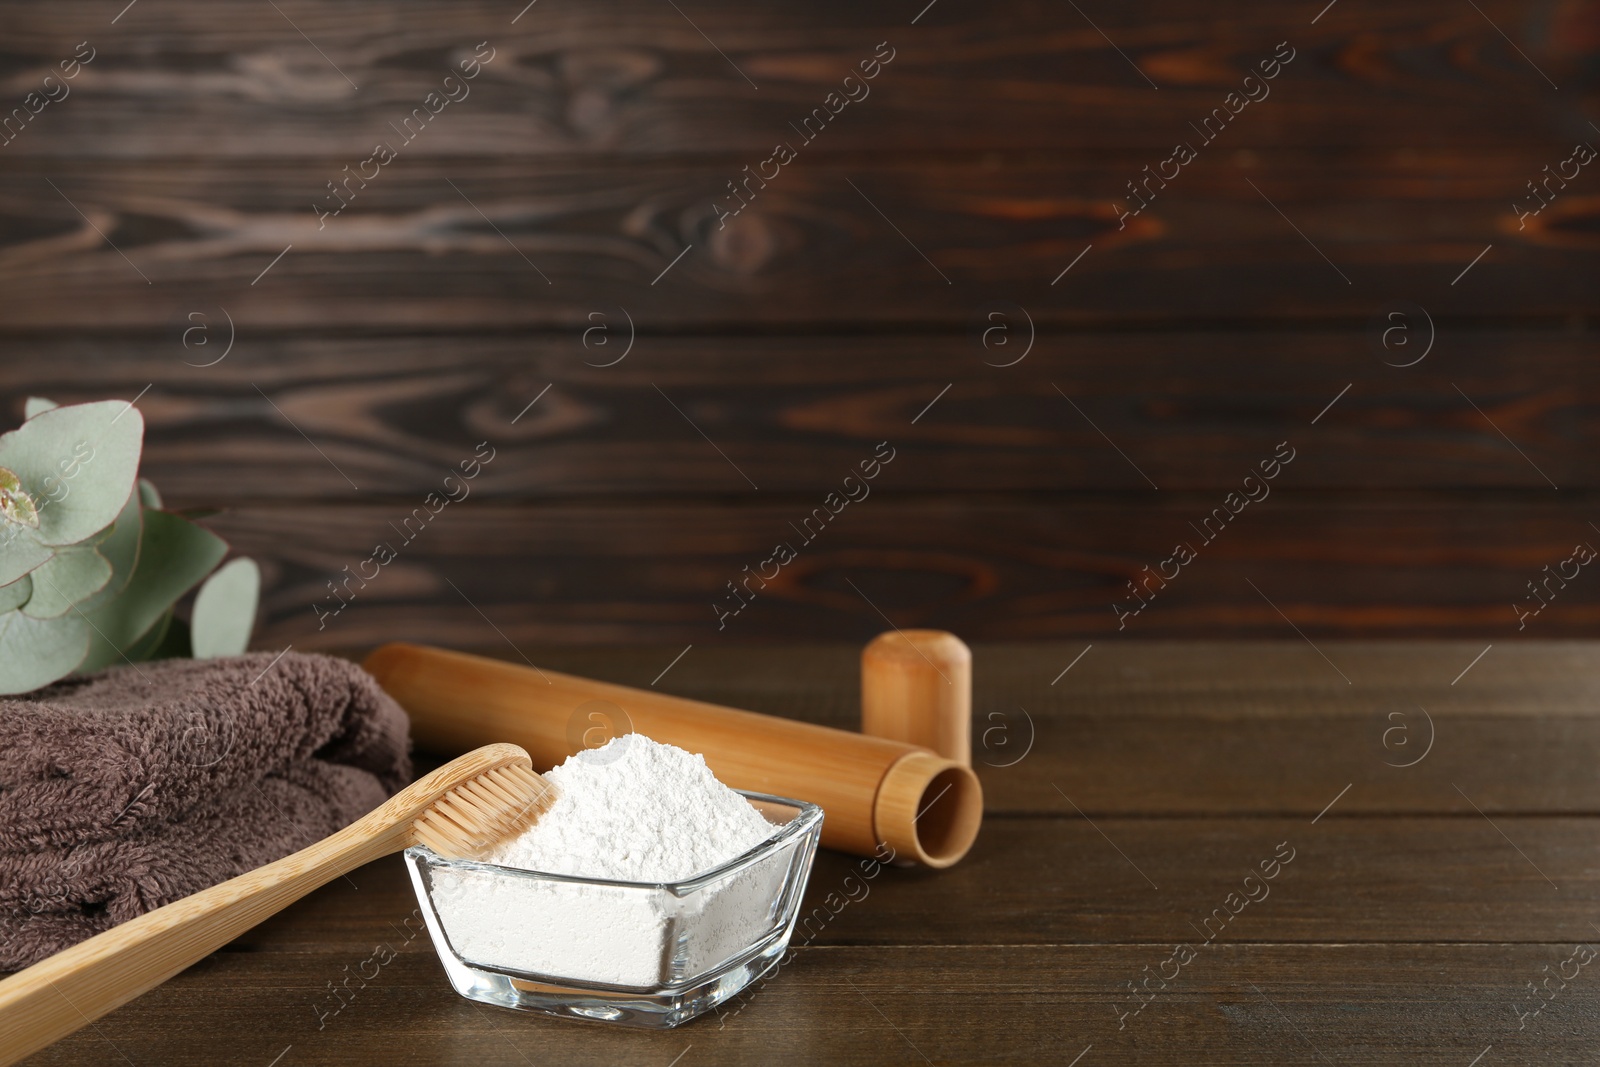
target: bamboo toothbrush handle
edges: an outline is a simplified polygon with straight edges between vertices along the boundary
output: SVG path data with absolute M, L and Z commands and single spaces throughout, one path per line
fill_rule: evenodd
M 404 832 L 395 832 L 393 816 L 378 819 L 376 811 L 335 834 L 293 854 L 123 923 L 0 981 L 0 1065 L 11 1065 L 131 1000 L 193 964 L 314 889 L 355 868 L 406 846 Z

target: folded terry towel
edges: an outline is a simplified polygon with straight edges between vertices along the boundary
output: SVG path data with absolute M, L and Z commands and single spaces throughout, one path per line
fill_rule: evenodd
M 0 699 L 0 970 L 19 969 L 118 923 L 303 848 L 370 811 L 410 779 L 406 718 L 400 707 L 354 664 L 330 657 L 289 652 L 252 654 L 209 660 L 165 660 L 111 669 L 18 698 Z

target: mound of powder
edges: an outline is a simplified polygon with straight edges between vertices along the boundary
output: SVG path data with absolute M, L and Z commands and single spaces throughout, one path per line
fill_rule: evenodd
M 581 751 L 543 776 L 556 790 L 556 800 L 534 825 L 517 837 L 502 843 L 485 856 L 485 862 L 543 872 L 633 882 L 678 882 L 710 870 L 750 850 L 777 830 L 742 797 L 714 777 L 702 756 L 637 734 L 625 734 L 598 748 Z

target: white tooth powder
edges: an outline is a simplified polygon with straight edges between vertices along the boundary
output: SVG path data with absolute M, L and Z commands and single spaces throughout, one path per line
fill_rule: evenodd
M 461 958 L 484 967 L 607 985 L 650 987 L 670 981 L 674 973 L 693 976 L 714 968 L 759 940 L 774 921 L 773 908 L 789 864 L 781 853 L 682 900 L 660 891 L 549 881 L 443 866 L 432 870 L 432 900 L 448 940 Z M 629 733 L 597 749 L 581 751 L 544 776 L 557 793 L 550 807 L 527 832 L 497 845 L 482 861 L 532 871 L 631 882 L 680 882 L 716 868 L 755 847 L 778 831 L 743 797 L 717 780 L 699 755 Z

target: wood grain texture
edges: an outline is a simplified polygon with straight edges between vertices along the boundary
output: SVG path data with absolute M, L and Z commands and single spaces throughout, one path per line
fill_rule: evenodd
M 454 995 L 435 960 L 402 868 L 392 856 L 331 884 L 145 997 L 29 1061 L 38 1067 L 110 1062 L 212 1064 L 219 1030 L 240 1062 L 462 1064 L 661 1062 L 738 1063 L 1063 1063 L 1120 1062 L 1159 1064 L 1395 1063 L 1465 1065 L 1484 1052 L 1498 1062 L 1582 1062 L 1600 1038 L 1585 970 L 1568 971 L 1577 945 L 1594 944 L 1596 813 L 1590 774 L 1595 749 L 1594 642 L 1499 644 L 1452 685 L 1481 647 L 1470 642 L 1329 644 L 1323 648 L 1360 678 L 1353 686 L 1314 670 L 1316 652 L 1299 643 L 1098 645 L 1053 686 L 1064 649 L 1035 645 L 976 647 L 975 698 L 979 715 L 1029 694 L 1039 730 L 1033 750 L 1013 767 L 983 769 L 991 816 L 970 858 L 946 872 L 883 870 L 863 892 L 856 860 L 824 851 L 812 875 L 798 951 L 773 980 L 714 1014 L 666 1035 L 628 1032 L 482 1008 Z M 675 691 L 820 722 L 848 715 L 857 647 L 737 649 L 696 647 L 667 677 Z M 1436 706 L 1440 743 L 1417 765 L 1362 779 L 1336 798 L 1351 768 L 1332 731 L 1361 737 L 1389 698 Z M 675 650 L 663 647 L 632 650 L 560 649 L 538 657 L 556 667 L 636 683 Z M 1213 915 L 1263 859 L 1288 852 L 1263 896 L 1220 924 Z M 1175 978 L 1163 964 L 1181 943 L 1196 952 Z M 1040 767 L 1089 812 L 1092 823 L 1036 775 Z M 1222 811 L 1248 785 L 1261 803 Z M 1537 1015 L 1528 987 L 1550 979 Z M 1056 798 L 1033 804 L 1012 781 Z M 1395 757 L 1377 742 L 1365 758 Z M 1559 745 L 1536 740 L 1574 729 Z
M 862 642 L 893 624 L 946 629 L 972 640 L 1080 636 L 1086 640 L 1214 635 L 1219 624 L 1234 634 L 1295 639 L 1294 626 L 1312 636 L 1486 635 L 1484 640 L 1581 636 L 1600 620 L 1600 587 L 1579 577 L 1520 629 L 1516 605 L 1536 605 L 1527 587 L 1596 536 L 1578 496 L 1563 504 L 1535 495 L 1503 503 L 1442 495 L 1421 504 L 1382 497 L 1276 495 L 1246 510 L 1208 545 L 1190 528 L 1221 502 L 1206 495 L 1146 494 L 1016 500 L 1003 496 L 867 500 L 805 543 L 793 528 L 816 502 L 747 503 L 735 497 L 719 507 L 663 503 L 505 505 L 471 499 L 401 527 L 421 503 L 246 506 L 208 520 L 209 526 L 264 566 L 263 620 L 254 639 L 258 647 L 333 647 L 401 639 L 450 646 L 520 643 L 735 642 L 851 633 Z M 1127 584 L 1168 558 L 1180 539 L 1195 544 L 1199 554 L 1137 617 L 1120 617 L 1138 605 Z M 775 542 L 791 542 L 798 556 L 730 618 L 737 601 L 727 586 L 772 557 Z M 389 563 L 364 562 L 385 551 L 396 553 Z
M 226 308 L 250 339 L 262 327 L 385 331 L 581 327 L 598 304 L 622 304 L 644 331 L 876 324 L 965 326 L 993 299 L 1017 301 L 1045 322 L 1340 319 L 1358 328 L 1396 299 L 1418 302 L 1434 316 L 1562 317 L 1593 312 L 1592 277 L 1600 199 L 1574 187 L 1523 226 L 1510 206 L 1543 158 L 1533 153 L 1228 152 L 1194 164 L 1124 227 L 1117 215 L 1147 156 L 1056 162 L 864 159 L 849 165 L 807 159 L 794 162 L 735 219 L 719 221 L 715 202 L 740 164 L 667 161 L 646 167 L 400 159 L 353 196 L 341 216 L 320 219 L 316 209 L 346 160 L 108 163 L 62 170 L 42 161 L 15 160 L 1 181 L 0 282 L 8 296 L 7 330 L 181 328 L 189 312 Z M 1496 247 L 1457 285 L 1453 281 L 1490 243 Z
M 1539 641 L 1485 645 L 1456 642 L 1317 642 L 1353 681 L 1346 683 L 1313 648 L 1289 634 L 1286 640 L 1254 642 L 1094 641 L 979 645 L 975 651 L 972 747 L 989 814 L 1034 819 L 1072 811 L 1057 786 L 1090 818 L 1224 816 L 1312 819 L 1348 784 L 1335 809 L 1342 815 L 1463 816 L 1476 804 L 1495 816 L 1600 815 L 1600 781 L 1569 754 L 1600 751 L 1600 684 L 1595 647 L 1588 643 Z M 776 660 L 761 648 L 698 642 L 655 686 L 676 695 L 852 730 L 859 726 L 858 648 L 785 646 Z M 638 687 L 648 686 L 683 648 L 592 649 L 523 645 L 542 668 Z M 769 665 L 770 674 L 748 679 L 751 663 Z M 504 644 L 489 654 L 521 662 Z
M 622 354 L 627 325 L 617 316 L 616 337 L 585 350 L 582 330 L 518 338 L 483 335 L 357 339 L 255 336 L 241 327 L 234 353 L 210 367 L 229 340 L 228 324 L 215 311 L 158 337 L 28 341 L 29 358 L 0 365 L 0 387 L 20 421 L 22 397 L 38 394 L 63 402 L 138 395 L 147 428 L 142 471 L 178 506 L 224 506 L 271 499 L 347 498 L 353 495 L 422 496 L 487 439 L 496 458 L 471 488 L 476 500 L 721 494 L 747 488 L 730 459 L 766 492 L 822 497 L 887 439 L 898 455 L 871 487 L 874 494 L 1115 490 L 1145 484 L 1107 437 L 1165 490 L 1233 490 L 1286 440 L 1299 454 L 1273 484 L 1275 490 L 1549 489 L 1540 472 L 1567 489 L 1595 489 L 1600 471 L 1588 458 L 1600 447 L 1600 378 L 1587 337 L 1558 331 L 1475 330 L 1446 320 L 1438 324 L 1438 357 L 1404 369 L 1383 365 L 1380 329 L 1129 333 L 1037 327 L 1032 351 L 1013 367 L 986 365 L 1020 356 L 1029 340 L 1026 320 L 1012 310 L 1015 353 L 964 334 L 756 338 L 640 336 L 621 363 L 595 367 Z M 1526 385 L 1506 381 L 1506 360 L 1516 361 Z
M 60 107 L 51 107 L 8 151 L 13 155 L 120 157 L 145 155 L 263 157 L 362 150 L 439 85 L 452 63 L 486 39 L 495 54 L 464 100 L 445 111 L 416 146 L 421 155 L 473 156 L 492 143 L 502 155 L 734 153 L 765 149 L 887 40 L 896 51 L 863 102 L 848 108 L 828 131 L 827 151 L 1035 150 L 1055 136 L 1070 149 L 1169 146 L 1286 38 L 1296 53 L 1259 106 L 1239 116 L 1234 144 L 1290 143 L 1341 147 L 1388 142 L 1387 128 L 1403 129 L 1418 147 L 1483 142 L 1532 146 L 1561 129 L 1545 82 L 1484 16 L 1431 0 L 1413 0 L 1352 12 L 1267 12 L 1236 0 L 1199 11 L 1171 0 L 1076 11 L 1032 0 L 933 13 L 910 25 L 916 11 L 875 11 L 835 0 L 795 11 L 718 2 L 683 10 L 638 1 L 530 10 L 478 1 L 440 9 L 418 2 L 296 3 L 149 6 L 109 27 L 99 5 L 8 6 L 11 83 L 22 90 L 88 35 L 101 52 Z M 1583 7 L 1549 0 L 1528 7 L 1497 0 L 1480 6 L 1560 83 L 1583 82 Z
M 354 972 L 375 950 L 363 942 L 300 954 L 221 955 L 151 995 L 145 1014 L 125 1010 L 102 1028 L 132 1061 L 199 1067 L 216 1063 L 218 1030 L 228 1028 L 230 1053 L 254 1064 L 283 1053 L 302 1064 L 500 1065 L 518 1067 L 548 1058 L 585 1066 L 623 1062 L 727 1064 L 875 1064 L 933 1063 L 1067 1064 L 1089 1044 L 1103 1061 L 1140 1064 L 1272 1065 L 1319 1062 L 1318 1048 L 1337 1062 L 1377 1067 L 1397 1061 L 1459 1067 L 1493 1043 L 1497 1053 L 1579 1063 L 1600 1037 L 1579 984 L 1519 1032 L 1514 1011 L 1525 985 L 1571 956 L 1571 940 L 1546 945 L 1424 946 L 1225 946 L 1195 961 L 1178 982 L 1118 1031 L 1118 1018 L 1137 1004 L 1124 987 L 1171 954 L 1171 944 L 1125 947 L 808 948 L 740 1012 L 724 1021 L 712 1016 L 665 1034 L 640 1033 L 490 1011 L 455 997 L 426 945 L 403 950 L 338 1013 L 319 1031 L 317 1011 L 339 1003 L 325 986 Z M 30 1067 L 116 1062 L 114 1050 L 90 1031 L 29 1061 Z M 399 934 L 374 930 L 367 941 L 401 947 Z
M 1225 492 L 1277 441 L 1309 442 L 1283 489 L 1313 493 L 1331 521 L 1263 525 L 1234 543 L 1284 569 L 1311 633 L 1497 633 L 1504 600 L 1567 546 L 1583 497 L 1560 516 L 1527 505 L 1550 486 L 1592 491 L 1593 296 L 1600 201 L 1586 172 L 1521 221 L 1531 182 L 1591 134 L 1593 11 L 1575 0 L 1395 3 L 1371 10 L 1261 11 L 1233 1 L 1198 12 L 1169 0 L 1075 10 L 1029 0 L 922 11 L 624 3 L 503 10 L 493 4 L 233 3 L 8 7 L 0 87 L 18 102 L 86 37 L 97 51 L 71 87 L 0 146 L 0 407 L 13 414 L 30 391 L 74 399 L 148 391 L 151 472 L 177 503 L 244 507 L 230 528 L 277 571 L 269 638 L 320 640 L 286 617 L 396 516 L 259 522 L 248 509 L 342 501 L 410 507 L 477 441 L 492 439 L 506 456 L 477 497 L 541 510 L 520 539 L 507 521 L 467 528 L 483 543 L 444 550 L 480 567 L 471 583 L 515 598 L 517 639 L 689 640 L 726 563 L 742 568 L 880 439 L 903 450 L 882 496 L 953 494 L 939 509 L 851 516 L 787 588 L 741 620 L 745 636 L 812 637 L 844 611 L 838 568 L 869 562 L 920 588 L 922 607 L 976 638 L 1094 632 L 1100 603 L 1175 535 L 1128 490 Z M 347 639 L 481 640 L 482 633 L 420 549 L 389 575 L 395 635 L 370 614 Z M 727 190 L 883 40 L 893 62 L 730 219 Z M 1275 623 L 1230 574 L 1214 591 L 1197 580 L 1140 621 L 1144 634 L 1266 633 Z M 481 40 L 495 58 L 387 164 L 330 194 Z M 1280 46 L 1296 56 L 1214 140 L 1193 129 Z M 1419 306 L 1438 342 L 1418 366 L 1391 367 L 1422 345 L 1422 323 L 1407 319 L 1405 351 L 1374 346 L 1401 300 Z M 598 310 L 638 339 L 624 363 L 580 342 Z M 1540 619 L 1541 633 L 1578 634 L 1594 620 L 1578 593 Z M 1034 337 L 1026 362 L 977 342 L 1003 302 L 1009 338 Z M 1143 175 L 1192 137 L 1199 157 L 1164 185 Z M 676 578 L 642 556 L 647 528 L 690 573 Z M 577 552 L 542 532 L 548 522 L 599 529 Z M 759 516 L 739 497 L 751 484 L 785 497 Z M 922 522 L 889 563 L 890 520 Z M 1351 391 L 1311 432 L 1311 421 L 1347 383 Z M 1125 220 L 1136 179 L 1151 203 Z M 522 551 L 552 549 L 536 579 Z M 1001 534 L 1014 516 L 1025 561 Z

